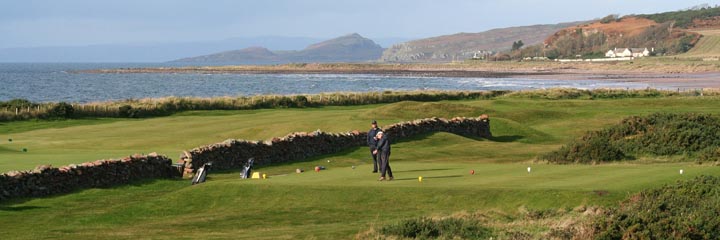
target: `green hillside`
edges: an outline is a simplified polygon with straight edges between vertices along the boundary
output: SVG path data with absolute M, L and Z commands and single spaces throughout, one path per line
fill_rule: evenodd
M 696 31 L 701 34 L 702 34 L 702 38 L 698 42 L 691 50 L 684 54 L 678 55 L 681 57 L 704 58 L 720 58 L 720 30 L 705 30 L 703 31 Z

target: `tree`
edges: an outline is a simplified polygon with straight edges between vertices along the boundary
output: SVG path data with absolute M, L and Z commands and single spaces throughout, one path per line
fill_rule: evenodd
M 512 51 L 518 50 L 524 46 L 524 42 L 523 44 L 522 40 L 519 40 L 515 42 L 514 41 L 512 47 Z
M 619 15 L 617 14 L 611 14 L 607 16 L 602 18 L 600 21 L 601 23 L 606 24 L 611 22 L 616 21 L 619 19 Z
M 72 117 L 74 113 L 74 109 L 72 105 L 65 102 L 61 102 L 56 104 L 52 107 L 48 113 L 50 118 L 70 118 Z

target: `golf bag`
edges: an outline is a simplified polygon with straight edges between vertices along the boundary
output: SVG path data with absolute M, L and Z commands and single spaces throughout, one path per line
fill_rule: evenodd
M 193 176 L 192 181 L 192 185 L 193 185 L 205 182 L 207 175 L 208 171 L 210 170 L 210 166 L 213 164 L 211 162 L 205 164 L 201 167 L 198 169 L 197 173 Z
M 248 179 L 251 177 L 254 158 L 250 158 L 244 166 L 242 171 L 241 174 L 241 178 L 244 179 Z

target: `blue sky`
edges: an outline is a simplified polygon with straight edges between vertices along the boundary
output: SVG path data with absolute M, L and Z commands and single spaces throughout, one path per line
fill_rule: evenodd
M 250 1 L 208 0 L 204 1 L 176 0 L 44 0 L 1 0 L 0 5 L 0 48 L 50 46 L 78 46 L 100 44 L 152 43 L 216 40 L 238 37 L 267 36 L 295 36 L 319 38 L 328 38 L 355 32 L 370 38 L 418 38 L 463 32 L 478 32 L 494 28 L 525 25 L 554 23 L 598 18 L 610 14 L 650 13 L 682 9 L 704 3 L 717 5 L 720 1 L 672 0 L 469 0 L 370 0 L 354 1 L 332 0 L 267 0 Z

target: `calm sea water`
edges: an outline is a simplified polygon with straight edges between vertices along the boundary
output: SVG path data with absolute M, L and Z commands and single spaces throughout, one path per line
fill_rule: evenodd
M 165 64 L 126 64 L 38 63 L 0 63 L 0 101 L 22 98 L 38 102 L 60 101 L 73 102 L 86 102 L 173 96 L 213 97 L 218 96 L 243 96 L 267 94 L 304 94 L 330 92 L 358 92 L 396 90 L 519 90 L 566 87 L 587 89 L 600 88 L 647 88 L 648 84 L 598 80 L 567 81 L 514 78 L 470 78 L 448 77 L 416 77 L 373 75 L 333 74 L 183 74 L 161 73 L 109 74 L 71 73 L 76 70 L 107 68 L 148 67 L 169 66 Z

